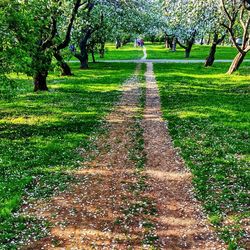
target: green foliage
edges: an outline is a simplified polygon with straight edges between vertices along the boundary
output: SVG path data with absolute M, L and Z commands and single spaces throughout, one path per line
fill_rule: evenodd
M 161 97 L 164 116 L 169 121 L 169 128 L 176 147 L 180 147 L 184 159 L 194 175 L 193 181 L 197 196 L 203 203 L 205 209 L 210 216 L 210 220 L 216 227 L 222 238 L 231 245 L 237 245 L 244 234 L 245 227 L 243 219 L 249 217 L 249 197 L 248 193 L 250 180 L 249 167 L 249 135 L 250 131 L 249 94 L 249 64 L 243 64 L 241 71 L 237 74 L 232 76 L 224 75 L 229 64 L 215 64 L 214 68 L 205 69 L 202 65 L 188 64 L 184 65 L 174 64 L 155 65 L 155 69 L 160 88 Z
M 7 245 L 23 230 L 19 230 L 19 217 L 13 217 L 13 212 L 17 211 L 21 203 L 21 197 L 26 194 L 31 198 L 46 198 L 56 191 L 64 189 L 73 178 L 64 172 L 67 170 L 78 167 L 82 159 L 78 149 L 89 146 L 90 138 L 100 125 L 104 116 L 110 109 L 113 103 L 118 98 L 120 85 L 133 71 L 135 65 L 101 64 L 91 65 L 91 70 L 81 71 L 74 67 L 75 75 L 69 78 L 61 78 L 54 74 L 49 76 L 49 82 L 50 92 L 34 94 L 31 89 L 32 85 L 29 79 L 20 75 L 18 81 L 19 88 L 15 97 L 11 101 L 4 99 L 0 99 L 0 129 L 1 133 L 0 148 L 0 222 L 0 249 Z M 11 79 L 15 79 L 16 75 L 11 75 Z M 9 233 L 12 229 L 13 233 Z
M 0 83 L 1 81 L 0 90 L 0 99 L 10 99 L 15 96 L 16 92 L 18 87 L 17 88 L 17 83 L 13 80 L 9 78 L 4 74 L 0 74 Z
M 24 4 L 17 0 L 13 0 L 8 2 L 8 3 L 0 8 L 0 67 L 0 75 L 4 73 L 11 72 L 27 72 L 27 68 L 29 63 L 28 57 L 30 52 L 34 46 L 34 40 L 33 33 L 34 31 L 32 15 L 28 14 Z

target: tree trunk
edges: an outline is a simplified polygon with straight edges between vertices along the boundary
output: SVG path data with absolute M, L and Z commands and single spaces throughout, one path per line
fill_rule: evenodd
M 202 37 L 200 43 L 200 45 L 203 45 L 204 43 L 204 37 Z
M 189 58 L 190 56 L 191 51 L 193 44 L 193 42 L 189 42 L 186 48 L 185 49 L 185 58 Z
M 205 67 L 212 66 L 214 62 L 215 58 L 216 48 L 217 50 L 218 35 L 216 32 L 214 35 L 213 42 L 212 47 L 211 45 L 209 56 L 206 58 Z
M 242 52 L 244 53 L 239 52 L 234 59 L 227 73 L 227 74 L 231 74 L 238 70 L 244 59 L 246 55 L 246 52 Z
M 189 47 L 188 46 L 185 50 L 185 58 L 189 58 L 190 56 L 191 48 Z
M 86 39 L 86 43 L 82 44 L 81 45 L 81 55 L 78 59 L 80 60 L 81 66 L 80 64 L 80 69 L 87 69 L 89 68 L 88 63 L 88 52 L 87 45 L 87 41 Z
M 93 63 L 96 63 L 94 52 L 93 48 L 91 51 L 92 59 Z
M 34 77 L 34 92 L 41 91 L 48 91 L 47 82 L 46 84 L 46 79 L 48 75 L 48 71 L 43 70 L 45 71 L 40 71 L 35 74 Z
M 82 52 L 82 59 L 80 60 L 81 64 L 80 68 L 83 69 L 88 69 L 89 68 L 88 63 L 88 56 L 87 47 L 84 52 L 83 54 Z
M 191 54 L 192 47 L 195 41 L 195 37 L 196 33 L 195 31 L 194 33 L 190 40 L 187 41 L 187 45 L 185 49 L 185 58 L 189 58 L 190 56 L 190 52 Z
M 173 37 L 167 36 L 165 38 L 165 48 L 169 48 L 171 51 L 173 48 L 173 41 L 174 41 Z
M 52 58 L 52 56 L 51 55 L 46 53 L 40 46 L 35 52 L 35 53 L 32 58 L 32 68 L 34 73 L 33 77 L 34 85 L 34 91 L 48 91 L 48 89 L 46 81 L 51 64 Z
M 80 62 L 80 69 L 86 69 L 90 68 L 88 66 L 88 53 L 87 53 L 83 55 L 82 55 L 78 53 L 74 54 L 74 55 Z
M 79 43 L 80 51 L 82 53 L 75 53 L 74 55 L 80 62 L 80 69 L 87 69 L 89 68 L 88 63 L 88 48 L 87 44 L 93 32 L 93 30 L 89 29 L 87 29 L 83 37 L 82 38 Z
M 118 38 L 116 41 L 116 49 L 122 48 L 121 47 L 122 45 L 120 40 Z
M 209 56 L 206 58 L 205 67 L 212 66 L 214 62 L 215 58 L 215 56 L 217 45 L 216 43 L 213 43 L 210 50 Z
M 222 35 L 222 36 L 219 40 L 219 37 L 217 33 L 214 33 L 213 43 L 210 50 L 209 56 L 206 58 L 205 67 L 212 66 L 214 62 L 215 58 L 216 51 L 217 47 L 217 45 L 221 44 L 221 41 L 222 43 L 226 36 L 227 35 Z
M 165 48 L 170 48 L 170 46 L 169 41 L 167 36 L 165 39 Z
M 61 75 L 64 76 L 71 76 L 73 75 L 69 66 L 63 59 L 63 58 L 60 53 L 60 51 L 54 51 L 54 56 L 58 62 L 59 65 L 61 69 Z
M 175 36 L 173 39 L 172 47 L 171 51 L 174 52 L 176 52 L 176 44 L 177 42 Z
M 101 46 L 99 51 L 100 57 L 100 58 L 104 58 L 105 50 L 105 42 L 100 44 L 102 45 Z
M 210 33 L 207 41 L 207 45 L 209 45 L 211 41 L 211 35 Z

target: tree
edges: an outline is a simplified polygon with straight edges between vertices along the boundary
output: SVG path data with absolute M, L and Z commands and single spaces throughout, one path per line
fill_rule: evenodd
M 222 9 L 222 13 L 225 15 L 227 22 L 223 22 L 222 24 L 228 31 L 231 37 L 232 42 L 238 51 L 238 53 L 234 59 L 228 71 L 228 74 L 231 74 L 237 70 L 238 70 L 244 59 L 246 55 L 250 50 L 250 35 L 249 31 L 250 27 L 250 14 L 249 5 L 250 7 L 249 1 L 239 0 L 220 0 L 221 5 Z M 237 41 L 237 26 L 238 22 L 240 24 L 241 28 L 242 41 L 240 45 Z
M 8 73 L 13 72 L 27 72 L 29 64 L 27 58 L 29 55 L 28 51 L 31 44 L 35 41 L 32 35 L 28 37 L 27 33 L 32 33 L 33 27 L 32 19 L 27 13 L 22 4 L 21 4 L 16 0 L 7 0 L 0 3 L 0 73 L 2 77 Z
M 18 12 L 20 22 L 16 21 L 14 26 L 9 21 L 9 28 L 14 34 L 14 38 L 25 53 L 27 63 L 22 65 L 26 74 L 33 76 L 34 82 L 34 91 L 42 90 L 43 91 L 48 90 L 46 80 L 52 65 L 53 54 L 61 64 L 62 68 L 65 65 L 59 51 L 64 48 L 69 44 L 71 32 L 78 9 L 86 4 L 88 0 L 45 0 L 37 1 L 33 0 L 25 1 L 18 0 L 20 1 L 14 1 L 18 9 L 16 12 L 10 11 L 10 19 L 13 19 Z M 7 5 L 10 9 L 13 5 L 12 3 Z M 15 47 L 13 45 L 10 50 L 15 51 Z M 24 24 L 28 27 L 23 29 Z M 69 20 L 69 22 L 65 22 L 65 20 Z M 20 57 L 17 61 L 20 62 Z
M 52 56 L 54 55 L 62 69 L 63 74 L 67 75 L 71 75 L 70 69 L 63 59 L 60 53 L 60 50 L 66 48 L 69 44 L 71 36 L 71 33 L 75 19 L 79 9 L 82 7 L 84 11 L 88 4 L 88 0 L 76 0 L 72 1 L 62 0 L 46 0 L 46 14 L 41 16 L 41 12 L 38 13 L 38 16 L 46 21 L 40 25 L 40 37 L 38 37 L 38 44 L 36 47 L 35 53 L 33 55 L 33 69 L 35 70 L 34 77 L 34 84 L 35 86 L 34 91 L 41 90 L 48 90 L 46 83 L 46 79 L 51 65 Z M 70 21 L 65 25 L 65 19 Z
M 208 1 L 206 1 L 206 13 L 208 22 L 206 22 L 203 28 L 204 36 L 206 33 L 209 34 L 210 40 L 212 36 L 213 38 L 212 43 L 208 57 L 206 58 L 205 67 L 212 66 L 214 62 L 217 48 L 217 45 L 221 44 L 224 40 L 226 36 L 226 32 L 224 27 L 221 26 L 221 24 L 224 20 L 223 15 L 221 15 L 221 11 L 220 7 L 216 1 L 212 0 Z
M 189 58 L 191 50 L 196 38 L 202 35 L 202 28 L 208 20 L 208 16 L 206 14 L 206 1 L 186 0 L 179 0 L 175 1 L 171 0 L 165 0 L 164 7 L 166 17 L 168 21 L 167 25 L 169 29 L 171 29 L 170 33 L 176 38 L 176 42 L 183 48 L 185 49 L 185 57 Z
M 222 43 L 226 36 L 226 34 L 223 34 L 219 39 L 219 33 L 216 31 L 214 31 L 213 38 L 212 46 L 211 46 L 209 54 L 207 58 L 206 57 L 205 67 L 212 66 L 215 60 L 215 57 L 217 46 L 218 45 Z
M 82 6 L 84 10 L 85 9 L 87 8 L 88 1 L 76 0 L 72 9 L 72 12 L 69 21 L 64 30 L 65 30 L 65 34 L 61 36 L 64 36 L 64 40 L 63 38 L 60 39 L 60 35 L 58 35 L 58 38 L 59 42 L 54 45 L 53 50 L 53 54 L 56 59 L 57 59 L 58 63 L 61 68 L 62 72 L 62 75 L 66 75 L 68 76 L 72 75 L 71 70 L 67 63 L 64 61 L 60 51 L 65 48 L 68 47 L 71 40 L 71 33 L 78 11 Z
M 77 27 L 75 31 L 76 37 L 80 51 L 81 52 L 75 51 L 73 52 L 74 56 L 80 61 L 80 68 L 82 69 L 86 69 L 89 67 L 88 64 L 88 43 L 90 39 L 92 34 L 99 28 L 100 28 L 99 23 L 99 18 L 94 15 L 92 15 L 92 13 L 96 4 L 98 4 L 98 1 L 91 1 L 93 2 L 88 2 L 87 8 L 87 12 L 81 14 L 80 18 L 79 18 L 77 23 Z M 101 20 L 102 16 L 100 16 Z
M 89 68 L 88 61 L 88 53 L 90 52 L 94 58 L 93 54 L 98 45 L 100 46 L 100 54 L 102 58 L 104 55 L 104 50 L 106 41 L 117 41 L 117 48 L 128 42 L 138 34 L 143 34 L 148 29 L 149 31 L 149 23 L 152 24 L 150 15 L 152 8 L 157 1 L 135 0 L 126 1 L 110 0 L 92 0 L 88 7 L 88 11 L 81 14 L 80 18 L 78 18 L 74 32 L 74 40 L 77 45 L 78 43 L 79 51 L 74 51 L 74 56 L 79 60 L 81 65 L 80 68 L 85 69 Z

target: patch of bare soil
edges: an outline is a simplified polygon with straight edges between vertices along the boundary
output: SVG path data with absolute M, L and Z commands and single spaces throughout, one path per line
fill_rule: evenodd
M 129 157 L 128 152 L 131 147 L 132 140 L 130 137 L 134 124 L 134 117 L 138 110 L 138 106 L 140 94 L 140 88 L 137 75 L 140 70 L 140 65 L 138 65 L 134 76 L 124 83 L 123 90 L 123 96 L 115 109 L 107 118 L 109 131 L 108 135 L 100 136 L 96 142 L 98 150 L 93 153 L 96 154 L 93 160 L 82 163 L 84 167 L 73 173 L 77 177 L 77 182 L 69 187 L 66 192 L 62 192 L 57 196 L 48 201 L 40 200 L 23 208 L 23 213 L 50 221 L 52 225 L 51 232 L 48 237 L 32 243 L 22 248 L 23 249 L 99 249 L 141 249 L 143 233 L 139 225 L 139 220 L 130 218 L 128 213 L 126 216 L 123 212 L 129 209 L 131 202 L 136 203 L 137 198 L 128 188 L 138 180 L 134 170 L 134 163 Z
M 155 221 L 157 234 L 158 234 L 160 243 L 159 248 L 172 250 L 179 249 L 201 249 L 213 250 L 226 249 L 224 245 L 218 240 L 212 230 L 208 225 L 201 210 L 200 204 L 194 198 L 191 182 L 192 177 L 190 172 L 186 169 L 182 160 L 178 153 L 174 148 L 166 127 L 166 123 L 162 119 L 161 107 L 159 93 L 155 78 L 153 71 L 153 67 L 152 63 L 147 63 L 146 82 L 147 82 L 146 101 L 146 107 L 144 117 L 144 133 L 145 149 L 147 157 L 146 168 L 146 172 L 149 177 L 150 195 L 157 203 L 158 216 Z

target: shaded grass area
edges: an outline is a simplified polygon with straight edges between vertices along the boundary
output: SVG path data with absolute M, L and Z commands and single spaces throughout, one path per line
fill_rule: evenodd
M 146 44 L 147 52 L 148 56 L 147 59 L 184 59 L 185 54 L 185 50 L 177 46 L 177 51 L 173 52 L 168 49 L 167 50 L 163 44 L 154 44 L 148 43 Z M 209 53 L 210 49 L 211 46 L 207 45 L 194 45 L 191 52 L 190 57 L 188 60 L 192 59 L 196 59 L 205 60 Z M 234 47 L 224 46 L 218 46 L 217 49 L 216 55 L 216 59 L 232 59 L 236 56 L 237 52 L 237 51 Z M 250 59 L 250 53 L 249 52 L 245 59 Z
M 98 54 L 96 57 L 97 60 L 124 60 L 141 59 L 143 56 L 143 49 L 139 47 L 137 47 L 135 48 L 133 43 L 130 43 L 118 49 L 115 48 L 115 44 L 108 43 L 105 47 L 105 57 L 103 58 L 99 58 Z
M 169 124 L 169 129 L 174 141 L 175 146 L 180 148 L 184 159 L 194 176 L 193 181 L 198 199 L 202 201 L 210 221 L 216 228 L 221 236 L 229 245 L 229 249 L 236 249 L 240 245 L 244 246 L 246 242 L 246 225 L 249 221 L 250 212 L 249 208 L 250 162 L 249 136 L 250 130 L 250 100 L 249 96 L 250 84 L 250 78 L 249 74 L 250 64 L 244 64 L 237 74 L 230 76 L 224 74 L 229 64 L 215 64 L 215 67 L 206 69 L 201 65 L 159 65 L 155 64 L 155 71 L 160 89 L 163 113 Z
M 120 84 L 134 72 L 135 64 L 109 64 L 100 63 L 91 65 L 91 69 L 83 71 L 79 70 L 78 66 L 74 66 L 74 77 L 59 77 L 57 72 L 49 76 L 48 85 L 51 91 L 47 93 L 33 93 L 32 81 L 24 76 L 12 76 L 16 81 L 18 86 L 15 90 L 15 97 L 1 98 L 0 103 L 0 217 L 0 249 L 14 249 L 16 236 L 27 226 L 32 228 L 33 235 L 40 230 L 17 214 L 13 215 L 18 209 L 22 201 L 22 196 L 28 194 L 35 198 L 46 198 L 56 191 L 64 189 L 73 178 L 65 173 L 65 171 L 78 167 L 81 160 L 80 147 L 88 148 L 91 135 L 100 127 L 103 118 L 110 110 L 120 94 Z M 14 238 L 14 244 L 10 243 Z

